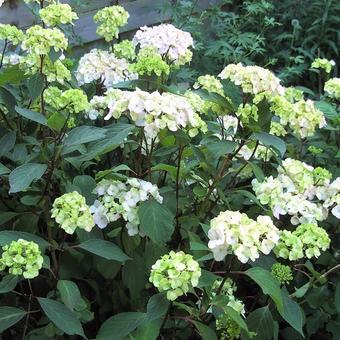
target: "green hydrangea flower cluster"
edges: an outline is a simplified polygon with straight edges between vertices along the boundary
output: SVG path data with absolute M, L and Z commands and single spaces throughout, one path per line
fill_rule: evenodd
M 314 155 L 317 155 L 322 153 L 323 151 L 323 149 L 317 147 L 312 145 L 313 146 L 309 146 L 308 149 L 308 151 Z
M 51 211 L 51 215 L 65 232 L 69 234 L 73 234 L 77 228 L 83 229 L 88 232 L 91 231 L 95 224 L 92 216 L 90 211 L 90 207 L 86 203 L 85 197 L 84 197 L 75 191 L 73 192 L 67 193 L 58 198 L 54 201 L 52 210 Z
M 170 72 L 170 68 L 169 66 L 156 51 L 153 47 L 147 47 L 140 50 L 137 56 L 136 63 L 132 64 L 130 68 L 131 72 L 137 73 L 139 75 L 145 75 L 150 76 L 154 74 L 159 77 L 163 75 L 167 76 Z
M 285 88 L 285 91 L 284 96 L 288 101 L 292 103 L 296 101 L 299 101 L 304 99 L 304 96 L 303 91 L 300 90 L 294 87 L 287 87 L 289 88 Z
M 25 36 L 23 32 L 16 27 L 12 25 L 6 24 L 0 24 L 0 40 L 6 40 L 12 43 L 12 44 L 17 45 L 19 44 L 23 41 Z
M 96 31 L 98 35 L 103 37 L 107 42 L 111 41 L 115 38 L 118 38 L 119 31 L 119 27 L 124 26 L 127 22 L 129 17 L 129 13 L 121 6 L 112 6 L 110 7 L 106 7 L 100 10 L 95 14 L 94 19 L 95 22 L 100 24 Z
M 239 339 L 241 334 L 241 330 L 238 324 L 232 319 L 230 317 L 228 314 L 224 313 L 219 316 L 216 321 L 216 330 L 220 332 L 220 336 L 219 339 L 222 340 L 230 340 Z
M 332 175 L 327 169 L 320 167 L 318 167 L 313 170 L 313 176 L 315 185 L 318 185 L 329 184 L 330 181 L 332 177 Z
M 42 268 L 43 260 L 39 246 L 35 242 L 31 241 L 31 242 L 21 239 L 17 240 L 18 241 L 13 241 L 8 245 L 2 247 L 3 252 L 0 261 L 0 272 L 8 268 L 9 273 L 13 275 L 23 275 L 27 279 L 33 279 L 39 275 L 39 270 Z
M 225 97 L 222 83 L 215 76 L 209 75 L 206 75 L 198 77 L 197 82 L 193 85 L 194 89 L 202 89 L 207 91 L 211 93 L 216 93 L 224 97 Z M 218 104 L 207 100 L 197 99 L 196 100 L 200 105 L 200 110 L 196 111 L 208 114 L 210 110 L 217 115 L 223 115 L 225 112 L 225 108 Z M 195 102 L 195 97 L 194 99 L 191 94 L 194 103 Z M 196 96 L 200 97 L 196 93 Z M 201 100 L 203 102 L 201 105 Z M 225 99 L 229 100 L 228 98 Z
M 340 78 L 331 78 L 325 83 L 324 90 L 327 95 L 328 96 L 337 100 L 339 100 L 340 98 Z
M 214 76 L 210 75 L 206 75 L 198 77 L 197 81 L 194 85 L 194 88 L 201 88 L 206 90 L 209 92 L 214 92 L 219 94 L 222 96 L 224 96 L 223 86 L 221 82 Z
M 284 136 L 288 133 L 287 132 L 283 126 L 280 123 L 272 121 L 271 123 L 270 130 L 270 134 L 272 134 L 278 136 Z
M 289 284 L 293 279 L 293 275 L 290 267 L 286 265 L 282 265 L 281 263 L 276 263 L 272 265 L 271 271 L 272 275 L 283 285 L 284 284 Z
M 317 58 L 312 62 L 311 67 L 317 69 L 321 69 L 325 70 L 326 73 L 330 73 L 332 69 L 335 65 L 335 63 L 333 60 L 329 60 L 325 58 Z
M 55 28 L 43 28 L 40 26 L 36 25 L 31 27 L 26 31 L 26 35 L 22 45 L 23 50 L 27 50 L 30 54 L 31 53 L 38 55 L 48 55 L 52 48 L 57 52 L 60 50 L 66 50 L 68 46 L 68 42 L 65 36 L 59 29 Z
M 74 19 L 75 20 L 79 18 L 78 17 L 76 13 L 72 11 L 72 7 L 68 4 L 54 3 L 56 4 L 51 4 L 48 6 L 44 8 L 39 11 L 39 14 L 43 22 L 48 26 L 57 26 L 63 24 L 73 24 Z
M 295 231 L 291 232 L 286 230 L 281 231 L 280 236 L 279 242 L 274 249 L 274 253 L 279 257 L 293 261 L 301 259 L 305 257 L 309 258 L 315 257 L 319 257 L 321 253 L 321 250 L 324 251 L 328 249 L 330 244 L 330 239 L 327 233 L 323 228 L 319 227 L 315 224 L 308 223 L 306 224 L 302 224 L 297 227 Z
M 197 287 L 199 279 L 201 275 L 201 270 L 197 261 L 196 262 L 190 254 L 186 254 L 182 251 L 178 252 L 171 251 L 170 253 L 163 256 L 152 266 L 151 274 L 149 280 L 160 292 L 166 292 L 167 300 L 173 301 L 184 294 L 185 294 L 193 287 Z
M 249 124 L 249 123 L 251 120 L 256 121 L 258 121 L 258 108 L 256 105 L 248 104 L 244 104 L 246 105 L 241 104 L 238 108 L 236 114 L 240 119 L 243 124 Z
M 136 56 L 135 47 L 135 45 L 129 40 L 124 40 L 119 43 L 115 44 L 113 47 L 113 51 L 117 58 L 124 58 L 128 60 L 134 60 Z
M 69 69 L 65 65 L 65 60 L 62 61 L 58 59 L 53 63 L 48 56 L 44 56 L 43 62 L 42 73 L 45 75 L 48 82 L 57 82 L 63 85 L 65 81 L 71 80 L 71 73 Z M 19 63 L 20 68 L 24 70 L 26 74 L 33 75 L 40 71 L 41 67 L 41 60 L 39 55 L 31 54 L 26 55 L 28 56 L 21 56 L 20 59 L 20 65 Z
M 44 98 L 47 104 L 51 105 L 54 109 L 61 110 L 65 110 L 72 113 L 78 113 L 87 110 L 89 106 L 89 103 L 86 94 L 82 90 L 78 89 L 70 89 L 63 91 L 56 87 L 49 87 L 44 93 Z

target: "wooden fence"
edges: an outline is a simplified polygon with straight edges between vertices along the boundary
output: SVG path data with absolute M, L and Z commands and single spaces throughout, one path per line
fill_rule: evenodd
M 162 9 L 171 6 L 171 0 L 136 0 L 134 1 L 122 0 L 117 3 L 126 9 L 129 13 L 130 17 L 127 25 L 120 30 L 122 33 L 136 30 L 138 28 L 145 25 L 153 25 L 170 19 L 170 11 L 163 11 Z M 79 37 L 82 43 L 90 43 L 100 39 L 96 32 L 96 26 L 93 20 L 94 14 L 103 7 L 110 6 L 118 1 L 98 0 L 91 1 L 78 1 L 79 5 L 75 7 L 79 17 L 75 24 L 75 34 Z M 27 8 L 23 1 L 13 0 L 8 0 L 0 9 L 0 23 L 13 24 L 20 28 L 24 29 L 36 23 L 36 18 Z M 207 8 L 216 4 L 219 0 L 193 0 L 194 8 L 193 12 L 199 12 Z M 74 3 L 71 1 L 63 0 L 62 3 Z

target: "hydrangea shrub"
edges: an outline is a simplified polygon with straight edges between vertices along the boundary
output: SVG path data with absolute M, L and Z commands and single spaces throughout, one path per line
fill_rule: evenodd
M 56 1 L 26 0 L 27 6 L 41 18 L 34 26 L 21 30 L 11 25 L 0 25 L 0 38 L 4 43 L 0 66 L 0 331 L 4 339 L 235 339 L 313 339 L 322 334 L 325 339 L 336 338 L 339 328 L 339 261 L 338 240 L 340 211 L 339 148 L 339 78 L 333 77 L 335 62 L 319 58 L 310 67 L 320 78 L 320 93 L 282 82 L 274 70 L 239 62 L 226 65 L 216 74 L 198 74 L 196 81 L 183 80 L 196 49 L 194 36 L 170 22 L 138 29 L 130 40 L 122 40 L 118 33 L 131 17 L 122 5 L 102 8 L 92 17 L 103 43 L 77 58 L 72 52 L 72 40 L 69 35 L 79 18 L 71 5 Z

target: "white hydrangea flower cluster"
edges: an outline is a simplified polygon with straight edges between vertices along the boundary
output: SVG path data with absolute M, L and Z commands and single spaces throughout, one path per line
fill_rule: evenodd
M 76 72 L 76 78 L 80 86 L 97 80 L 101 81 L 106 88 L 109 88 L 118 83 L 131 80 L 137 79 L 138 75 L 129 71 L 129 64 L 127 60 L 123 58 L 117 58 L 114 54 L 107 51 L 96 49 L 92 49 L 89 53 L 85 54 L 79 61 L 78 68 Z
M 205 132 L 207 128 L 205 123 L 193 109 L 185 97 L 169 93 L 160 93 L 157 91 L 151 93 L 143 91 L 137 88 L 135 91 L 124 91 L 116 89 L 109 89 L 106 93 L 105 99 L 94 98 L 91 102 L 91 108 L 88 113 L 89 118 L 100 115 L 104 115 L 105 111 L 102 111 L 104 100 L 106 101 L 109 110 L 104 119 L 108 120 L 112 118 L 118 119 L 123 115 L 127 115 L 135 122 L 136 126 L 144 127 L 144 131 L 147 138 L 155 138 L 160 130 L 167 128 L 171 131 L 176 131 L 183 128 L 187 129 L 190 136 L 193 137 L 201 130 Z
M 291 223 L 295 225 L 303 223 L 315 223 L 326 219 L 328 214 L 328 209 L 332 206 L 332 213 L 339 218 L 340 186 L 340 181 L 338 178 L 332 183 L 330 183 L 331 174 L 326 170 L 322 168 L 314 168 L 302 162 L 288 158 L 282 162 L 282 166 L 278 170 L 279 174 L 275 179 L 273 176 L 267 177 L 262 183 L 255 179 L 252 182 L 253 189 L 257 197 L 262 204 L 269 205 L 272 210 L 275 217 L 279 219 L 281 215 L 291 215 Z
M 142 49 L 146 47 L 152 47 L 156 49 L 160 55 L 164 56 L 169 62 L 172 62 L 177 65 L 182 65 L 190 61 L 192 57 L 192 53 L 190 49 L 193 45 L 193 39 L 190 33 L 181 30 L 170 24 L 162 24 L 157 26 L 151 27 L 143 26 L 137 31 L 133 39 L 133 43 L 137 46 L 139 45 Z
M 212 251 L 216 261 L 222 261 L 227 254 L 234 254 L 243 263 L 247 263 L 249 260 L 254 261 L 260 256 L 260 252 L 268 255 L 279 240 L 279 231 L 274 225 L 269 216 L 258 216 L 256 221 L 251 219 L 245 214 L 235 211 L 226 211 L 220 213 L 217 217 L 211 220 L 210 227 L 208 234 L 209 241 L 208 246 Z
M 142 232 L 139 228 L 138 208 L 140 203 L 153 197 L 157 202 L 162 203 L 163 199 L 160 195 L 157 186 L 149 182 L 135 178 L 129 178 L 125 183 L 117 180 L 103 180 L 99 182 L 95 190 L 98 197 L 90 209 L 94 219 L 95 224 L 100 228 L 104 228 L 111 222 L 117 221 L 118 219 L 123 218 L 127 223 L 126 225 L 129 235 L 132 236 Z
M 258 66 L 244 66 L 240 63 L 236 64 L 231 64 L 227 65 L 219 75 L 220 79 L 228 79 L 237 85 L 242 87 L 242 89 L 245 93 L 249 93 L 255 95 L 262 92 L 267 92 L 273 95 L 277 94 L 282 95 L 284 94 L 284 87 L 280 83 L 280 79 L 276 77 L 273 73 L 268 70 Z

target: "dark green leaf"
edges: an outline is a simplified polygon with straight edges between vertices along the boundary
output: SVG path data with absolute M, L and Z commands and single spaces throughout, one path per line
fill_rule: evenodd
M 48 127 L 49 127 L 54 130 L 59 131 L 62 129 L 66 122 L 66 118 L 59 112 L 54 112 L 53 114 L 48 117 L 47 123 Z
M 11 170 L 7 168 L 7 167 L 0 163 L 0 176 L 3 175 L 5 175 L 11 172 Z
M 82 144 L 92 142 L 101 139 L 105 138 L 106 134 L 106 130 L 102 128 L 91 126 L 81 126 L 75 128 L 68 132 L 67 137 L 64 142 L 64 145 L 67 146 Z
M 3 277 L 0 283 L 0 294 L 6 293 L 12 291 L 16 286 L 19 281 L 19 276 L 13 275 L 7 275 Z
M 150 321 L 164 317 L 169 307 L 169 300 L 167 300 L 165 295 L 160 293 L 159 294 L 153 295 L 149 300 L 147 306 L 147 317 L 149 321 Z
M 89 204 L 89 205 L 93 203 L 96 197 L 96 196 L 93 192 L 96 186 L 96 182 L 95 181 L 92 177 L 86 175 L 82 175 L 80 176 L 76 176 L 73 180 L 73 184 L 80 189 L 80 193 L 86 198 L 87 204 Z
M 193 322 L 193 323 L 197 329 L 199 334 L 200 334 L 202 340 L 217 340 L 217 338 L 215 332 L 208 326 L 200 322 L 194 321 Z
M 259 267 L 255 267 L 247 270 L 245 273 L 247 275 L 258 284 L 261 288 L 264 294 L 268 294 L 272 298 L 276 305 L 279 312 L 283 312 L 283 302 L 279 284 L 277 280 L 272 276 L 270 272 L 266 270 Z
M 22 116 L 28 119 L 38 123 L 42 125 L 47 126 L 47 120 L 45 116 L 38 112 L 34 112 L 34 111 L 23 108 L 16 106 L 15 108 L 16 112 L 20 114 Z
M 257 140 L 263 145 L 268 147 L 273 148 L 278 151 L 281 157 L 283 157 L 286 151 L 286 146 L 284 141 L 278 137 L 275 136 L 265 132 L 257 132 L 252 134 L 253 139 Z
M 0 212 L 0 225 L 4 224 L 12 219 L 16 216 L 18 215 L 18 213 L 12 212 Z
M 249 314 L 246 321 L 249 329 L 257 334 L 251 339 L 258 340 L 271 340 L 273 336 L 274 328 L 274 323 L 271 312 L 270 312 L 268 306 L 257 309 Z
M 78 247 L 94 254 L 100 256 L 109 260 L 115 260 L 121 262 L 123 262 L 130 259 L 118 246 L 111 242 L 103 240 L 97 239 L 90 239 L 78 245 Z
M 23 79 L 25 78 L 25 72 L 19 69 L 19 65 L 15 65 L 1 70 L 0 73 L 0 85 L 3 85 L 7 83 L 18 83 Z
M 12 112 L 13 114 L 16 103 L 16 100 L 12 93 L 5 88 L 4 87 L 0 87 L 0 103 L 4 104 L 11 114 Z
M 29 187 L 32 182 L 41 178 L 45 172 L 47 168 L 47 164 L 28 163 L 14 169 L 10 174 L 9 177 L 10 189 L 9 193 L 15 193 L 23 191 Z
M 160 329 L 162 323 L 162 319 L 156 319 L 152 321 L 146 321 L 141 325 L 136 330 L 133 335 L 130 335 L 132 340 L 156 340 L 158 337 Z
M 60 294 L 62 302 L 66 305 L 69 309 L 74 310 L 76 306 L 80 304 L 82 300 L 78 286 L 73 282 L 68 280 L 59 280 L 57 284 L 57 288 Z
M 334 301 L 337 310 L 340 315 L 340 282 L 339 282 L 336 287 L 335 296 L 335 303 Z
M 27 83 L 27 86 L 29 94 L 31 99 L 34 100 L 40 95 L 44 87 L 44 82 L 42 77 L 40 73 L 36 73 L 36 74 L 30 77 Z
M 294 301 L 290 298 L 286 289 L 282 289 L 283 307 L 283 311 L 279 311 L 280 315 L 297 331 L 303 336 L 304 336 L 302 328 L 303 327 L 304 319 L 303 314 L 299 305 L 299 304 Z
M 2 306 L 4 307 L 0 307 L 0 334 L 5 330 L 13 325 L 19 321 L 26 315 L 26 311 L 17 308 L 6 306 Z
M 144 323 L 147 317 L 146 313 L 132 312 L 123 313 L 117 314 L 110 318 L 105 321 L 101 326 L 97 335 L 96 340 L 118 340 L 122 339 L 134 330 L 143 323 Z
M 63 304 L 57 301 L 45 298 L 39 297 L 38 301 L 43 310 L 47 316 L 55 325 L 57 327 L 64 332 L 69 335 L 79 335 L 85 337 L 80 321 L 77 318 L 76 314 L 73 312 Z
M 0 151 L 0 157 L 4 156 L 5 155 L 12 150 L 15 144 L 16 140 L 16 133 L 14 132 L 9 132 L 0 139 L 0 146 L 1 144 Z
M 38 244 L 40 248 L 45 248 L 49 246 L 49 243 L 43 239 L 33 234 L 25 232 L 19 231 L 10 231 L 4 230 L 6 231 L 0 231 L 0 246 L 3 246 L 12 242 L 12 241 L 20 239 L 24 239 L 28 241 L 33 241 Z
M 170 239 L 172 234 L 174 230 L 174 225 L 173 221 L 174 217 L 172 213 L 163 205 L 154 200 L 150 200 L 148 201 L 142 202 L 139 208 L 138 213 L 140 221 L 140 227 L 151 240 L 156 243 L 162 243 L 166 242 Z

